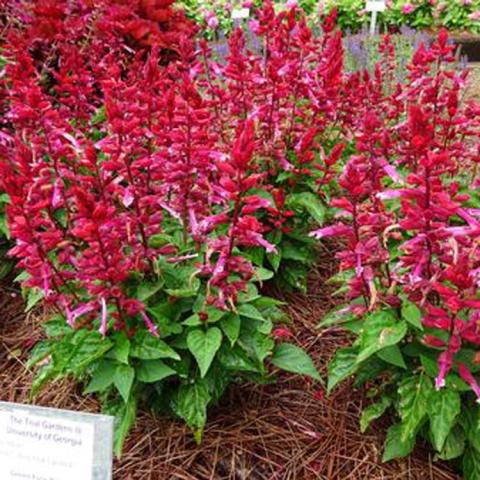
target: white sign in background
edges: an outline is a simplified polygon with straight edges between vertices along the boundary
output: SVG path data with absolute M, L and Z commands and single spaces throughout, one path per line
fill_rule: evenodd
M 371 12 L 382 12 L 386 10 L 386 4 L 385 0 L 372 0 L 366 2 L 366 11 Z
M 232 19 L 244 19 L 249 18 L 250 12 L 249 8 L 243 8 L 239 9 L 236 9 L 232 10 Z
M 111 475 L 113 419 L 109 417 L 36 407 L 0 402 L 0 480 L 110 480 Z
M 386 10 L 386 0 L 370 0 L 366 2 L 366 11 L 371 12 L 370 31 L 370 35 L 374 35 L 376 31 L 376 27 L 377 19 L 378 12 L 382 12 Z

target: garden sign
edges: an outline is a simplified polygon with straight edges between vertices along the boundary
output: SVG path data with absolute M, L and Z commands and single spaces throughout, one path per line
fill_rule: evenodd
M 378 12 L 383 12 L 386 8 L 386 0 L 370 0 L 366 2 L 366 11 L 371 12 L 370 34 L 374 36 L 376 28 L 377 16 Z
M 240 9 L 234 9 L 232 12 L 232 19 L 236 20 L 249 18 L 250 13 L 250 9 L 248 8 L 242 8 Z
M 0 402 L 0 479 L 5 480 L 112 480 L 112 471 L 113 417 L 73 412 L 62 410 Z

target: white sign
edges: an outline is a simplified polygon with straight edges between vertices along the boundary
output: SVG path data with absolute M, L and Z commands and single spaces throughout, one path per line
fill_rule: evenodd
M 232 10 L 232 19 L 242 19 L 249 18 L 250 14 L 250 12 L 249 8 L 242 8 L 240 9 L 236 9 Z
M 113 421 L 111 417 L 97 416 L 44 408 L 21 406 L 0 402 L 0 480 L 111 480 L 111 434 L 107 431 L 112 429 Z M 96 421 L 104 422 L 107 418 L 110 428 L 100 433 L 106 434 L 107 448 L 99 448 L 100 453 L 103 457 L 106 452 L 110 452 L 103 464 L 99 466 L 96 448 L 100 431 L 96 431 Z
M 382 12 L 386 10 L 386 4 L 385 0 L 372 0 L 366 2 L 366 11 L 371 12 Z

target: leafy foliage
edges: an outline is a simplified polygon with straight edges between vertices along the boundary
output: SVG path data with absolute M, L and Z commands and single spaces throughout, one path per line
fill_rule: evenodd
M 387 0 L 385 12 L 379 14 L 380 23 L 386 29 L 391 29 L 395 27 L 408 26 L 419 30 L 444 27 L 449 30 L 468 31 L 475 33 L 480 33 L 479 21 L 480 2 L 476 0 L 445 0 L 441 1 L 431 0 Z M 339 25 L 344 29 L 349 29 L 357 32 L 369 18 L 365 8 L 365 3 L 357 0 L 327 0 L 325 12 L 330 12 L 333 8 L 337 9 Z

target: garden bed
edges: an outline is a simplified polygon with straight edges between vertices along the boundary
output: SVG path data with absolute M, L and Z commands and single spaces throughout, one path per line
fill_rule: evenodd
M 450 480 L 459 479 L 450 466 L 433 460 L 433 454 L 419 446 L 413 455 L 401 462 L 381 463 L 385 424 L 374 425 L 365 435 L 360 433 L 358 421 L 362 409 L 367 402 L 362 391 L 355 391 L 350 384 L 341 385 L 329 398 L 324 398 L 322 392 L 314 389 L 303 379 L 284 374 L 277 385 L 260 387 L 249 385 L 232 387 L 220 406 L 212 411 L 201 446 L 196 446 L 191 433 L 179 422 L 157 417 L 146 411 L 140 413 L 137 425 L 127 440 L 123 457 L 115 463 L 115 480 L 284 480 L 340 479 L 344 480 L 369 479 Z M 0 290 L 0 309 L 4 320 L 0 326 L 0 400 L 28 403 L 32 375 L 25 367 L 29 346 L 39 337 L 38 322 L 40 312 L 24 317 L 21 295 L 5 283 Z M 286 308 L 293 321 L 295 338 L 315 357 L 318 366 L 325 366 L 337 348 L 349 341 L 346 335 L 336 328 L 320 332 L 316 327 L 320 318 L 332 305 L 331 288 L 324 283 L 335 270 L 331 249 L 324 247 L 315 270 L 310 277 L 308 297 L 299 294 L 288 296 Z M 64 382 L 42 392 L 36 402 L 40 405 L 82 411 L 99 412 L 100 406 L 94 398 L 82 396 L 80 388 L 69 382 Z

